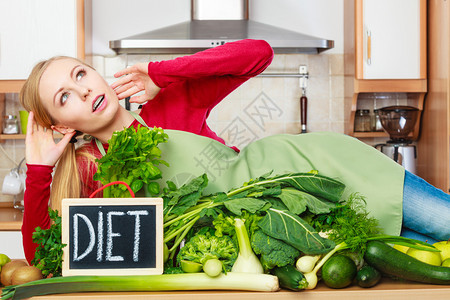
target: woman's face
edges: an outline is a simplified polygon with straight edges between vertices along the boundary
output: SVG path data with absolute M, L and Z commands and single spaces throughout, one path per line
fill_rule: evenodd
M 62 133 L 66 130 L 74 129 L 79 130 L 85 133 L 94 134 L 100 131 L 110 124 L 118 110 L 119 104 L 117 96 L 113 90 L 101 76 L 94 70 L 82 64 L 78 61 L 70 58 L 64 58 L 53 61 L 44 72 L 40 80 L 39 87 L 39 92 L 44 106 L 54 120 L 54 128 Z

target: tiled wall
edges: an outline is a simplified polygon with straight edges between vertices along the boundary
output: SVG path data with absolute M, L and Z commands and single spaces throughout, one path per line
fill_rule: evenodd
M 301 92 L 299 78 L 285 77 L 257 77 L 249 80 L 232 93 L 213 110 L 208 120 L 209 126 L 225 139 L 227 143 L 241 148 L 253 140 L 279 133 L 300 133 L 300 101 Z M 343 54 L 300 55 L 296 54 L 283 55 L 276 54 L 272 63 L 264 73 L 299 73 L 299 65 L 306 65 L 309 73 L 307 84 L 308 112 L 308 131 L 327 131 L 344 132 L 345 113 L 344 102 L 344 81 Z M 112 57 L 93 56 L 93 66 L 110 82 L 114 81 L 113 74 L 118 70 L 137 62 L 166 60 L 177 56 L 157 55 L 121 55 Z
M 255 77 L 245 83 L 229 96 L 212 111 L 208 122 L 211 127 L 230 144 L 241 148 L 253 140 L 280 133 L 286 133 L 295 134 L 300 132 L 300 100 L 301 92 L 299 78 L 283 77 Z M 318 55 L 279 54 L 275 55 L 274 60 L 265 73 L 298 73 L 300 65 L 306 65 L 309 73 L 307 84 L 308 112 L 308 131 L 331 131 L 344 133 L 344 126 L 348 117 L 349 107 L 344 107 L 351 101 L 344 101 L 344 59 L 342 54 L 329 54 L 323 53 Z M 97 56 L 91 57 L 93 66 L 111 84 L 114 80 L 113 74 L 123 68 L 136 62 L 155 61 L 170 59 L 177 56 L 157 55 L 120 55 L 111 57 Z M 9 140 L 0 144 L 17 164 L 24 157 L 25 149 L 23 140 Z M 18 114 L 20 107 L 16 94 L 7 94 L 6 107 L 6 113 Z M 14 167 L 14 164 L 1 150 L 0 177 L 3 181 L 4 176 Z M 2 195 L 2 201 L 13 199 Z

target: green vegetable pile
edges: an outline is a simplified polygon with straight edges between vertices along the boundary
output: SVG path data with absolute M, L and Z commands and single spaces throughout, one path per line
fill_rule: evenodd
M 244 219 L 251 246 L 256 253 L 260 256 L 266 271 L 276 266 L 280 267 L 293 263 L 300 253 L 315 254 L 328 253 L 336 245 L 333 241 L 321 237 L 314 228 L 299 216 L 303 213 L 329 213 L 340 199 L 345 187 L 342 183 L 314 172 L 309 173 L 296 173 L 273 176 L 266 174 L 243 184 L 243 186 L 225 193 L 221 192 L 211 195 L 203 195 L 203 190 L 208 185 L 208 180 L 205 174 L 194 179 L 189 183 L 164 195 L 164 242 L 169 246 L 169 258 L 174 258 L 177 249 L 184 238 L 196 230 L 194 225 L 199 224 L 206 225 L 215 229 L 215 234 L 220 237 L 228 235 L 237 240 L 235 229 L 235 218 Z M 176 261 L 169 261 L 169 265 L 173 267 Z
M 132 127 L 119 131 L 114 132 L 112 137 L 109 141 L 109 147 L 105 156 L 98 160 L 98 170 L 93 179 L 99 181 L 104 185 L 116 181 L 123 181 L 127 183 L 135 193 L 139 191 L 146 185 L 148 186 L 148 192 L 152 195 L 156 195 L 160 193 L 160 185 L 153 180 L 161 178 L 161 172 L 158 167 L 160 163 L 168 166 L 167 162 L 161 159 L 161 151 L 158 147 L 159 144 L 167 142 L 168 136 L 161 128 L 156 127 L 152 128 L 138 126 L 137 130 Z M 105 198 L 114 197 L 126 198 L 131 196 L 124 185 L 114 185 L 104 189 L 103 195 Z
M 169 250 L 167 266 L 171 268 L 178 266 L 173 258 L 182 240 L 195 236 L 198 227 L 204 230 L 206 225 L 217 237 L 230 237 L 239 243 L 239 254 L 231 272 L 260 273 L 273 273 L 279 278 L 281 286 L 292 290 L 313 289 L 319 280 L 317 273 L 322 267 L 336 252 L 343 251 L 348 261 L 352 258 L 362 259 L 369 241 L 380 241 L 392 244 L 399 244 L 418 249 L 436 251 L 433 247 L 423 242 L 402 237 L 383 235 L 376 219 L 368 215 L 364 197 L 356 192 L 347 199 L 341 199 L 345 186 L 340 182 L 319 174 L 316 170 L 308 173 L 293 173 L 273 176 L 266 174 L 226 193 L 222 192 L 210 195 L 203 195 L 203 191 L 209 182 L 206 175 L 200 176 L 178 189 L 174 188 L 164 195 L 164 240 Z M 353 282 L 354 274 L 347 271 L 349 279 L 340 281 L 346 284 Z M 327 232 L 327 238 L 322 237 L 318 232 Z
M 159 184 L 153 181 L 162 177 L 158 165 L 167 163 L 162 160 L 158 145 L 167 141 L 167 135 L 159 128 L 150 129 L 139 127 L 136 132 L 131 128 L 113 134 L 108 154 L 99 161 L 99 169 L 94 178 L 105 184 L 118 180 L 127 182 L 136 193 L 148 184 L 149 194 L 163 197 L 165 263 L 163 275 L 114 277 L 110 276 L 75 276 L 71 278 L 55 278 L 4 289 L 2 296 L 6 299 L 71 291 L 110 291 L 203 290 L 207 289 L 275 291 L 281 287 L 296 291 L 314 288 L 320 279 L 317 274 L 321 270 L 325 283 L 334 288 L 342 288 L 354 281 L 356 266 L 352 260 L 364 261 L 363 257 L 384 273 L 411 280 L 450 285 L 450 269 L 444 267 L 424 266 L 405 254 L 399 252 L 387 244 L 396 244 L 429 251 L 438 251 L 426 243 L 402 237 L 383 235 L 376 219 L 372 218 L 367 211 L 364 197 L 356 192 L 343 200 L 345 185 L 341 182 L 313 171 L 305 173 L 291 173 L 275 175 L 269 173 L 243 183 L 241 187 L 208 195 L 204 193 L 209 178 L 204 174 L 179 187 L 170 181 L 161 192 Z M 40 245 L 34 263 L 48 274 L 60 275 L 62 256 L 60 218 L 51 210 L 50 215 L 54 222 L 49 230 L 38 229 L 32 239 Z M 367 287 L 375 285 L 381 276 L 366 266 L 356 275 L 359 286 Z M 104 192 L 104 197 L 129 197 L 126 187 L 118 186 Z M 346 277 L 334 278 L 335 274 L 347 269 Z

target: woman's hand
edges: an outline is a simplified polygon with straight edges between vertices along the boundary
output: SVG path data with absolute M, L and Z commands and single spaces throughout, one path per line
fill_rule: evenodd
M 148 63 L 139 63 L 132 66 L 122 70 L 113 75 L 117 78 L 122 77 L 115 82 L 111 86 L 115 91 L 118 96 L 119 100 L 129 97 L 139 92 L 144 91 L 144 93 L 140 95 L 129 98 L 131 103 L 137 103 L 141 104 L 147 101 L 153 99 L 157 95 L 161 88 L 156 85 L 151 79 L 148 74 Z
M 71 139 L 75 132 L 68 133 L 56 144 L 53 138 L 53 130 L 45 128 L 37 124 L 34 119 L 34 115 L 32 111 L 30 111 L 28 119 L 26 139 L 25 141 L 26 145 L 26 160 L 27 164 L 36 164 L 54 166 L 61 156 L 64 150 Z

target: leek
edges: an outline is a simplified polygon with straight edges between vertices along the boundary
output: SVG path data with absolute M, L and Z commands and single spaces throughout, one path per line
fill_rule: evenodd
M 253 274 L 228 272 L 227 274 L 221 274 L 216 277 L 211 277 L 204 273 L 169 274 L 157 275 L 110 276 L 79 276 L 57 277 L 39 280 L 19 285 L 4 287 L 2 293 L 2 299 L 23 299 L 35 296 L 53 294 L 87 292 L 131 292 L 154 291 L 206 290 L 237 290 L 274 292 L 279 290 L 278 277 L 267 274 Z

